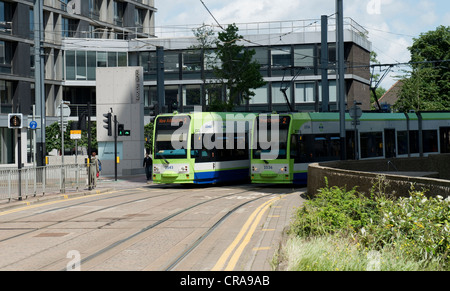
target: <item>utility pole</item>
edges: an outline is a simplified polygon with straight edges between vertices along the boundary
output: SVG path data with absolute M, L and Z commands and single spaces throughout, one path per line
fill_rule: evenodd
M 36 112 L 40 119 L 40 124 L 41 128 L 37 132 L 36 142 L 37 152 L 37 166 L 45 166 L 46 147 L 45 142 L 46 138 L 45 133 L 46 120 L 45 99 L 44 70 L 44 54 L 41 45 L 43 38 L 43 0 L 34 0 L 34 50 L 35 72 L 35 94 Z
M 328 51 L 328 15 L 322 15 L 321 18 L 321 67 L 322 71 L 321 73 L 322 79 L 321 77 L 322 87 L 322 112 L 329 112 L 329 92 L 328 69 L 329 60 Z
M 164 107 L 165 109 L 165 91 L 164 84 L 165 80 L 164 73 L 164 47 L 158 46 L 156 50 L 157 54 L 157 92 L 158 104 L 159 108 L 158 112 L 161 113 L 165 112 Z
M 337 71 L 337 92 L 339 108 L 340 124 L 340 140 L 341 160 L 346 160 L 346 131 L 345 126 L 346 96 L 345 81 L 344 42 L 344 28 L 343 5 L 343 0 L 336 0 L 337 27 L 336 31 L 337 35 L 336 39 L 337 41 L 336 45 L 337 49 L 336 53 L 337 55 L 338 68 Z

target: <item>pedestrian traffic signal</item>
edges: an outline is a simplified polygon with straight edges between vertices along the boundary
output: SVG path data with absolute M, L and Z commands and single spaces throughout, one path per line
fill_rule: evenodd
M 150 118 L 150 122 L 153 122 L 156 118 L 159 113 L 159 110 L 158 103 L 154 103 L 149 106 L 150 112 L 149 111 Z
M 118 124 L 118 136 L 123 136 L 124 134 L 124 124 Z
M 8 128 L 20 128 L 24 127 L 22 125 L 23 115 L 20 113 L 10 113 L 12 114 L 8 114 Z
M 105 124 L 103 126 L 106 130 L 107 128 L 108 136 L 112 136 L 112 126 L 111 122 L 112 118 L 112 114 L 111 113 L 107 113 L 102 115 L 107 119 L 104 119 L 103 121 Z

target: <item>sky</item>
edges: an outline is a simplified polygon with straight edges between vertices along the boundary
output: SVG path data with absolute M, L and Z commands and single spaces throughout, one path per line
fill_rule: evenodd
M 372 43 L 372 50 L 377 53 L 379 62 L 383 64 L 404 63 L 410 61 L 410 54 L 407 48 L 413 44 L 413 38 L 418 38 L 420 34 L 436 29 L 439 25 L 450 26 L 450 1 L 446 0 L 344 0 L 344 17 L 350 17 L 363 27 L 369 31 L 369 39 Z M 277 21 L 315 19 L 320 19 L 320 15 L 331 15 L 335 13 L 335 0 L 230 0 L 226 1 L 220 0 L 202 0 L 220 24 Z M 156 27 L 166 27 L 175 25 L 216 24 L 214 20 L 203 5 L 201 0 L 155 0 L 155 5 L 158 10 L 156 14 Z M 404 67 L 398 67 L 392 71 L 380 85 L 387 90 L 396 82 L 395 76 L 401 74 Z M 187 36 L 192 36 L 192 33 L 187 32 Z

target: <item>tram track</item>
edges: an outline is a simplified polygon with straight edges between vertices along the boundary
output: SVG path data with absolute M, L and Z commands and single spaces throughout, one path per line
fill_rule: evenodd
M 126 243 L 168 221 L 173 218 L 178 216 L 202 205 L 213 202 L 217 200 L 224 199 L 251 191 L 249 190 L 242 191 L 214 198 L 203 201 L 182 209 L 157 221 L 126 237 L 117 241 L 90 255 L 81 260 L 79 264 L 83 265 L 125 243 Z M 259 197 L 247 201 L 236 206 L 219 219 L 216 223 L 205 232 L 181 254 L 167 264 L 164 270 L 171 270 L 194 249 L 219 225 L 230 215 L 243 206 L 260 199 L 274 195 L 275 194 L 266 194 Z
M 0 243 L 7 245 L 15 242 L 14 239 L 27 240 L 36 237 L 43 237 L 47 234 L 58 234 L 54 229 L 60 229 L 59 233 L 64 232 L 65 226 L 59 223 L 71 223 L 76 227 L 69 227 L 77 230 L 76 223 L 97 222 L 108 222 L 102 226 L 98 225 L 88 226 L 82 234 L 73 238 L 82 241 L 101 229 L 121 229 L 122 225 L 128 225 L 132 218 L 148 216 L 150 212 L 158 215 L 152 219 L 151 224 L 145 224 L 145 218 L 135 220 L 140 223 L 126 234 L 120 235 L 119 231 L 115 236 L 105 237 L 105 243 L 88 251 L 80 249 L 84 253 L 80 263 L 85 270 L 102 269 L 119 254 L 124 255 L 136 246 L 149 240 L 155 240 L 168 236 L 179 227 L 191 236 L 171 242 L 172 246 L 165 246 L 167 253 L 159 257 L 157 265 L 149 262 L 144 266 L 137 269 L 174 270 L 186 258 L 229 217 L 245 206 L 258 200 L 280 194 L 272 191 L 267 192 L 248 185 L 244 188 L 218 188 L 211 191 L 207 188 L 194 189 L 154 188 L 163 192 L 142 192 L 142 188 L 116 190 L 108 194 L 115 194 L 84 201 L 74 201 L 69 205 L 42 205 L 51 207 L 31 214 L 27 213 L 23 216 L 1 222 L 0 230 L 11 230 L 9 223 L 25 224 L 25 227 L 19 227 L 13 231 L 11 236 L 1 238 Z M 87 207 L 81 208 L 83 213 L 78 213 L 74 210 L 69 210 L 67 219 L 60 219 L 52 223 L 53 215 L 62 210 L 79 207 Z M 65 259 L 49 260 L 37 269 L 61 269 L 61 264 Z M 53 249 L 67 248 L 67 239 L 44 248 L 40 252 L 51 253 Z M 115 215 L 113 221 L 107 221 L 105 217 L 95 219 L 102 210 Z M 104 205 L 94 203 L 126 197 L 135 198 Z M 126 205 L 134 204 L 139 205 L 141 201 L 149 204 L 138 207 L 137 213 L 125 214 L 131 209 L 137 209 Z M 27 229 L 26 222 L 42 221 L 41 226 Z M 2 268 L 10 269 L 19 261 L 13 260 Z M 189 221 L 197 221 L 203 225 L 195 226 L 189 225 Z M 201 219 L 188 219 L 200 214 Z M 47 214 L 52 215 L 48 218 L 38 216 Z M 30 253 L 30 260 L 35 255 L 40 253 Z M 163 212 L 156 212 L 152 209 L 163 209 Z M 36 204 L 28 209 L 37 209 Z M 59 202 L 70 202 L 71 198 Z M 186 206 L 177 209 L 175 205 Z M 146 200 L 157 199 L 154 203 Z M 118 208 L 119 212 L 115 212 L 113 208 Z M 94 219 L 87 217 L 94 214 Z M 125 190 L 127 193 L 117 193 Z M 118 221 L 118 226 L 112 226 Z M 161 200 L 161 197 L 170 198 Z M 1 223 L 6 223 L 2 228 Z M 124 210 L 121 206 L 127 206 Z M 93 211 L 90 207 L 96 207 Z M 218 209 L 216 212 L 210 209 Z M 155 230 L 154 236 L 151 230 Z M 16 233 L 21 230 L 25 232 Z M 75 244 L 72 249 L 77 248 Z

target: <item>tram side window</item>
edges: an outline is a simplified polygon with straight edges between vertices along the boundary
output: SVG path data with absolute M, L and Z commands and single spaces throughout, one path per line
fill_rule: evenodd
M 426 153 L 431 153 L 438 152 L 438 141 L 437 130 L 427 130 L 423 131 L 423 151 Z
M 223 135 L 209 134 L 193 134 L 191 140 L 191 158 L 195 158 L 195 162 L 220 161 L 243 160 L 249 159 L 248 144 L 248 135 L 246 134 Z
M 299 137 L 299 157 L 294 161 L 304 163 L 326 161 L 338 160 L 340 157 L 340 140 L 339 135 L 324 134 L 326 135 L 304 135 Z
M 382 132 L 370 132 L 366 133 L 361 133 L 360 135 L 361 151 L 361 157 L 364 158 L 380 157 L 383 156 L 383 137 Z
M 422 132 L 423 148 L 423 152 L 427 153 L 434 152 L 438 152 L 438 134 L 436 130 L 425 130 Z M 414 130 L 409 132 L 409 138 L 410 154 L 416 154 L 420 152 L 419 145 L 419 130 Z M 398 151 L 399 155 L 404 155 L 408 154 L 407 141 L 407 131 L 399 131 L 397 135 L 398 145 Z

